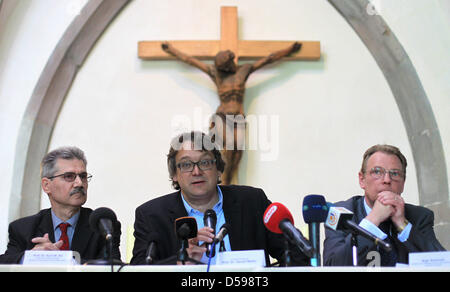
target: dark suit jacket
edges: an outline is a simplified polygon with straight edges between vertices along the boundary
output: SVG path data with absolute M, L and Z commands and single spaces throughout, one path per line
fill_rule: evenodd
M 397 240 L 397 230 L 391 230 L 394 240 L 394 244 L 398 254 L 398 262 L 404 263 L 408 263 L 408 258 L 409 252 L 441 251 L 445 250 L 436 238 L 433 230 L 434 220 L 434 213 L 430 210 L 424 207 L 405 204 L 405 218 L 413 225 L 408 239 L 403 243 Z M 335 231 L 329 228 L 325 228 L 324 255 L 324 265 L 333 266 L 352 266 L 352 261 L 351 234 L 343 231 Z M 347 200 L 334 204 L 345 208 L 355 213 L 352 220 L 358 224 L 367 216 L 364 206 L 364 196 L 355 196 Z M 371 241 L 361 236 L 357 236 L 358 248 L 358 265 L 363 266 L 367 266 L 369 262 L 373 260 L 373 258 L 366 259 L 367 255 L 370 251 L 377 251 L 376 245 Z
M 30 241 L 36 237 L 43 237 L 45 233 L 49 233 L 49 239 L 55 243 L 53 224 L 51 214 L 51 209 L 44 209 L 37 214 L 19 219 L 9 224 L 9 240 L 5 254 L 0 256 L 0 263 L 5 264 L 15 264 L 19 263 L 26 250 L 30 250 L 36 245 Z M 91 230 L 89 224 L 89 217 L 93 210 L 86 208 L 81 208 L 80 215 L 77 223 L 72 241 L 72 250 L 79 252 L 83 263 L 92 259 L 100 259 L 104 258 L 106 241 L 101 235 Z M 120 243 L 121 227 L 118 221 L 114 227 L 113 250 L 113 257 L 120 260 L 120 252 L 119 247 Z
M 225 219 L 231 226 L 229 237 L 232 250 L 247 250 L 262 249 L 266 251 L 266 263 L 270 264 L 268 254 L 282 262 L 284 247 L 284 239 L 283 235 L 272 233 L 267 230 L 263 223 L 263 215 L 266 209 L 271 203 L 267 198 L 263 190 L 245 186 L 220 186 L 223 196 L 223 207 Z M 148 201 L 136 209 L 134 231 L 135 241 L 131 264 L 145 264 L 146 252 L 151 240 L 155 240 L 157 244 L 155 260 L 161 260 L 176 255 L 181 246 L 175 232 L 174 222 L 176 218 L 187 216 L 187 212 L 183 204 L 179 191 Z M 291 247 L 292 253 L 292 262 L 298 265 L 309 265 L 308 259 L 296 249 Z

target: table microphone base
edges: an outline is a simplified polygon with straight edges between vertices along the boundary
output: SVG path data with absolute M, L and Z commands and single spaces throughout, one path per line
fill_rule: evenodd
M 84 265 L 112 265 L 110 264 L 117 265 L 123 265 L 123 262 L 117 259 L 113 259 L 112 263 L 111 264 L 111 260 L 102 259 L 99 259 L 95 260 L 90 260 Z

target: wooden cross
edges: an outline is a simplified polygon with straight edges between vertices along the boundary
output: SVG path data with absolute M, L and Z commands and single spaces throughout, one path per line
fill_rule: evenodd
M 237 7 L 221 7 L 221 36 L 220 40 L 194 41 L 169 41 L 173 46 L 187 54 L 203 60 L 208 59 L 213 59 L 219 51 L 226 50 L 230 50 L 234 52 L 236 56 L 235 62 L 237 63 L 238 59 L 252 59 L 265 57 L 274 52 L 286 48 L 295 41 L 247 41 L 238 39 L 238 22 Z M 138 44 L 138 54 L 139 58 L 147 60 L 170 60 L 175 59 L 160 48 L 163 41 L 140 41 Z M 321 55 L 320 48 L 320 42 L 316 41 L 299 41 L 302 45 L 301 50 L 283 60 L 319 60 Z

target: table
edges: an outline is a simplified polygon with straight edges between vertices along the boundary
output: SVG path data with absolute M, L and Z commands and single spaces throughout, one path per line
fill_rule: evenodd
M 230 266 L 224 265 L 222 266 L 211 266 L 210 272 L 228 272 L 259 273 L 288 272 L 450 272 L 450 267 L 362 267 L 276 267 L 268 268 L 249 266 Z M 0 272 L 111 272 L 111 266 L 78 265 L 70 266 L 59 266 L 41 265 L 37 266 L 9 265 L 0 265 Z M 187 265 L 183 266 L 167 265 L 151 265 L 129 266 L 121 267 L 120 272 L 202 272 L 206 272 L 206 265 Z M 118 271 L 121 266 L 114 266 L 114 272 Z

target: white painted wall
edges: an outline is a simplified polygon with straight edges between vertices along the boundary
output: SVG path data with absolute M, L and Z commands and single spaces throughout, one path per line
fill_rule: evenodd
M 245 103 L 246 115 L 278 122 L 270 150 L 277 154 L 267 161 L 267 153 L 259 143 L 257 151 L 250 151 L 243 157 L 240 170 L 240 183 L 263 188 L 271 200 L 282 202 L 292 211 L 297 227 L 304 227 L 301 211 L 303 197 L 308 194 L 322 194 L 330 201 L 343 200 L 354 194 L 361 194 L 357 178 L 363 152 L 375 143 L 387 143 L 399 146 L 410 162 L 404 196 L 409 203 L 418 204 L 418 188 L 411 150 L 399 111 L 387 83 L 370 54 L 352 29 L 327 1 L 284 0 L 283 5 L 274 0 L 223 1 L 219 0 L 135 0 L 130 3 L 103 35 L 80 70 L 65 101 L 52 137 L 50 148 L 66 145 L 77 145 L 85 151 L 89 162 L 87 170 L 95 176 L 90 184 L 87 206 L 94 209 L 101 206 L 113 208 L 122 224 L 122 258 L 126 259 L 126 228 L 133 225 L 135 208 L 146 201 L 172 191 L 168 177 L 166 160 L 170 139 L 181 126 L 175 122 L 187 117 L 191 124 L 183 127 L 207 130 L 207 118 L 219 105 L 214 85 L 203 72 L 175 61 L 143 61 L 137 58 L 137 42 L 141 40 L 201 40 L 218 39 L 220 35 L 220 6 L 231 5 L 238 6 L 240 38 L 250 40 L 320 40 L 323 57 L 319 62 L 288 62 L 268 67 L 252 75 L 248 80 Z M 45 0 L 33 1 L 21 0 L 0 39 L 0 158 L 4 165 L 0 171 L 0 252 L 7 246 L 7 217 L 16 139 L 22 116 L 37 79 L 49 55 L 71 20 L 78 0 Z M 405 1 L 383 1 L 373 2 L 403 45 L 414 63 L 433 107 L 447 155 L 450 143 L 449 66 L 449 5 L 444 1 L 409 0 Z M 42 208 L 50 207 L 45 194 L 42 199 Z M 266 131 L 258 131 L 259 137 L 264 138 Z
M 9 201 L 11 190 L 16 144 L 22 118 L 36 83 L 51 53 L 76 13 L 71 5 L 67 2 L 56 0 L 3 0 L 3 4 L 15 8 L 7 14 L 8 18 L 0 29 L 0 160 L 2 164 L 0 171 L 0 253 L 5 250 L 8 239 L 8 217 Z M 17 3 L 6 3 L 9 1 L 17 1 Z

